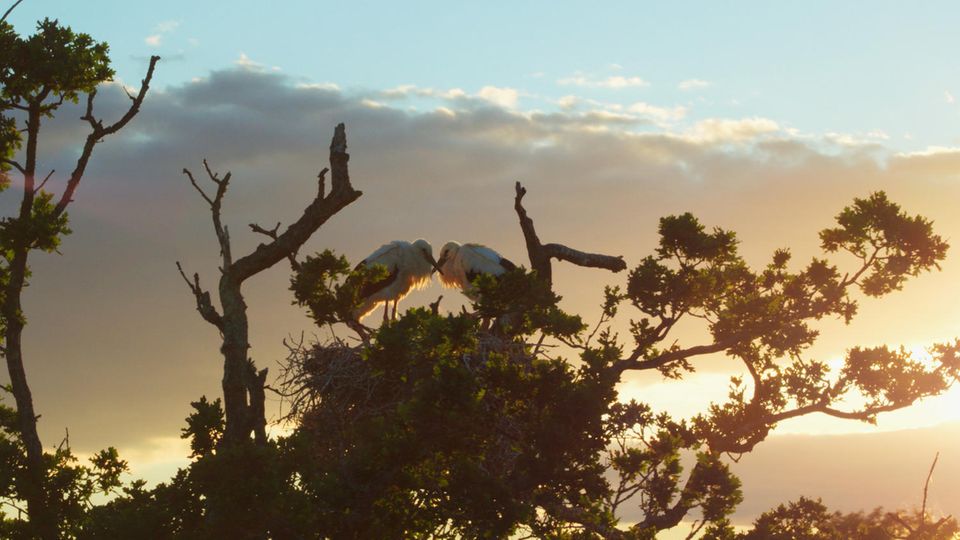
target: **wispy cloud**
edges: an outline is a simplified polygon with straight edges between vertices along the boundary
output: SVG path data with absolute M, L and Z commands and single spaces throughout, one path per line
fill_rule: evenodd
M 638 102 L 629 106 L 627 110 L 631 112 L 651 119 L 660 123 L 666 122 L 677 121 L 682 119 L 686 116 L 687 110 L 684 106 L 677 106 L 670 108 L 658 107 L 642 102 Z
M 515 108 L 518 102 L 519 93 L 516 89 L 510 88 L 491 86 L 485 86 L 476 94 L 479 98 L 483 99 L 506 108 Z
M 956 100 L 955 99 L 954 95 L 950 92 L 948 91 L 944 91 L 944 98 L 946 103 L 949 104 L 954 104 Z
M 708 87 L 712 85 L 712 83 L 708 81 L 699 79 L 689 79 L 683 81 L 678 84 L 677 88 L 682 91 L 688 91 L 700 89 Z
M 257 62 L 251 59 L 248 55 L 243 52 L 240 52 L 238 59 L 233 63 L 242 69 L 247 70 L 254 71 L 258 71 L 263 69 L 263 64 Z
M 577 107 L 583 101 L 579 97 L 572 95 L 566 95 L 556 100 L 557 105 L 562 109 L 560 110 L 568 111 L 573 109 Z
M 757 117 L 740 119 L 707 119 L 699 122 L 686 134 L 690 139 L 699 142 L 713 143 L 724 142 L 743 142 L 750 141 L 762 136 L 771 134 L 780 130 L 780 126 L 774 121 L 766 118 Z
M 181 22 L 174 20 L 166 20 L 159 23 L 154 27 L 153 34 L 147 36 L 144 40 L 145 43 L 153 47 L 157 47 L 162 44 L 163 36 L 176 30 L 179 26 Z
M 566 86 L 576 86 L 594 88 L 621 89 L 633 87 L 642 87 L 649 86 L 649 83 L 640 77 L 634 76 L 627 77 L 623 76 L 611 76 L 604 78 L 593 78 L 589 76 L 581 74 L 576 74 L 573 76 L 560 79 L 556 83 Z

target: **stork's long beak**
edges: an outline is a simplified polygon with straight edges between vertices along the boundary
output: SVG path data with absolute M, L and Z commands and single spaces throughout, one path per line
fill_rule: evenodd
M 433 267 L 435 271 L 443 275 L 443 273 L 441 269 L 441 265 L 444 260 L 442 257 L 440 262 L 437 262 L 430 254 L 424 253 L 424 257 L 430 262 Z

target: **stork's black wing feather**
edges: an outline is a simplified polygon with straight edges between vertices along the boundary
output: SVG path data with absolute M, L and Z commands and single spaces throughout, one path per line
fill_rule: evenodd
M 399 273 L 399 268 L 395 265 L 391 270 L 390 274 L 384 278 L 376 281 L 365 283 L 361 291 L 361 298 L 367 298 L 387 287 L 388 287 L 396 281 Z
M 499 262 L 500 266 L 504 268 L 507 272 L 512 271 L 517 269 L 517 266 L 511 261 L 505 258 L 501 257 Z

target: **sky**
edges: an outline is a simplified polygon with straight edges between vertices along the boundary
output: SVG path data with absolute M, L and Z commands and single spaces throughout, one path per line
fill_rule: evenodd
M 882 188 L 909 212 L 926 215 L 949 243 L 960 237 L 960 71 L 957 5 L 947 2 L 902 3 L 616 2 L 430 3 L 231 2 L 95 3 L 25 0 L 8 19 L 24 34 L 44 15 L 109 42 L 118 82 L 101 89 L 96 110 L 104 118 L 118 118 L 127 102 L 118 84 L 137 87 L 152 53 L 163 56 L 142 112 L 124 131 L 99 145 L 70 212 L 73 231 L 57 255 L 38 255 L 24 305 L 28 318 L 25 358 L 45 445 L 56 444 L 69 427 L 71 444 L 82 453 L 115 444 L 140 475 L 161 479 L 185 461 L 185 444 L 177 438 L 192 399 L 219 395 L 218 335 L 199 316 L 173 262 L 215 283 L 217 248 L 205 206 L 179 172 L 184 167 L 200 170 L 202 158 L 235 177 L 223 211 L 239 254 L 257 246 L 245 224 L 290 223 L 310 200 L 336 122 L 346 121 L 353 182 L 365 195 L 317 232 L 303 253 L 330 247 L 357 261 L 387 240 L 426 238 L 436 247 L 451 239 L 487 243 L 514 261 L 525 262 L 524 244 L 512 207 L 515 180 L 529 188 L 526 205 L 544 241 L 624 256 L 630 266 L 655 249 L 657 218 L 690 210 L 706 224 L 736 230 L 746 261 L 762 266 L 777 247 L 790 246 L 799 262 L 819 253 L 817 234 L 851 200 Z M 877 426 L 813 417 L 788 422 L 733 469 L 744 478 L 745 504 L 736 516 L 742 521 L 803 491 L 841 509 L 909 505 L 935 452 L 957 447 L 960 395 L 953 393 L 883 417 Z M 827 320 L 811 357 L 837 359 L 851 346 L 902 345 L 915 350 L 960 335 L 960 265 L 952 251 L 939 272 L 918 276 L 900 292 L 880 300 L 861 299 L 860 315 L 850 326 Z M 285 338 L 315 334 L 303 312 L 290 304 L 287 267 L 280 266 L 252 280 L 247 289 L 254 360 L 276 373 Z M 666 382 L 655 376 L 629 376 L 620 393 L 687 416 L 724 397 L 736 367 L 718 357 L 700 360 L 697 373 L 682 382 Z M 557 265 L 555 282 L 568 310 L 596 318 L 604 284 L 624 284 L 625 274 Z M 79 110 L 67 107 L 43 132 L 41 169 L 68 170 L 84 132 Z M 776 463 L 800 454 L 833 456 L 833 468 L 811 460 L 808 474 L 771 483 Z M 931 488 L 931 501 L 960 515 L 960 494 L 944 481 Z M 410 307 L 443 295 L 451 311 L 463 299 L 436 284 L 403 302 Z M 960 453 L 941 454 L 943 479 L 960 470 Z M 691 346 L 703 333 L 693 325 L 679 334 Z M 0 212 L 13 206 L 14 188 L 0 197 Z M 864 461 L 890 473 L 878 477 L 859 468 Z M 870 480 L 871 490 L 840 489 Z M 65 179 L 55 173 L 49 184 L 55 190 Z

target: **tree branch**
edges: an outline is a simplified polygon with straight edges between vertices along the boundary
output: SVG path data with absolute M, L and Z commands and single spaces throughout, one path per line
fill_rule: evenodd
M 937 452 L 929 470 L 924 486 L 919 526 L 920 530 L 923 530 L 925 526 L 927 502 L 928 496 L 928 490 L 931 479 L 939 457 L 939 452 Z
M 533 221 L 528 215 L 521 202 L 527 191 L 518 180 L 515 184 L 515 195 L 514 208 L 518 216 L 522 232 L 524 236 L 532 270 L 536 272 L 538 276 L 549 284 L 552 284 L 552 269 L 551 262 L 552 258 L 572 263 L 578 266 L 600 268 L 616 272 L 626 269 L 626 264 L 622 257 L 588 253 L 573 249 L 561 244 L 553 243 L 546 245 L 542 244 L 536 232 Z
M 6 11 L 1 18 L 0 16 L 0 22 L 4 22 L 6 19 L 10 14 L 23 0 L 17 0 L 11 7 L 6 10 Z
M 631 537 L 624 531 L 607 525 L 603 523 L 598 523 L 594 517 L 580 508 L 568 506 L 559 501 L 549 500 L 549 501 L 539 501 L 540 506 L 550 515 L 564 521 L 577 524 L 581 526 L 587 531 L 600 536 L 605 539 L 625 540 Z
M 147 92 L 154 73 L 156 63 L 160 60 L 160 56 L 152 56 L 149 65 L 146 76 L 143 80 L 140 90 L 127 112 L 114 124 L 104 127 L 101 121 L 93 118 L 93 102 L 96 90 L 88 93 L 86 112 L 82 119 L 86 120 L 91 125 L 92 129 L 86 140 L 75 168 L 68 181 L 65 190 L 53 212 L 54 218 L 62 215 L 66 208 L 72 201 L 73 195 L 84 173 L 94 148 L 103 137 L 114 133 L 124 127 L 139 111 Z
M 216 327 L 222 332 L 223 328 L 223 321 L 221 316 L 214 307 L 211 302 L 211 298 L 209 292 L 203 290 L 201 287 L 198 274 L 194 273 L 192 283 L 185 273 L 179 261 L 176 264 L 180 274 L 189 288 L 196 298 L 197 310 L 201 315 L 203 319 Z
M 0 162 L 8 164 L 12 166 L 19 172 L 25 175 L 26 171 L 24 167 L 18 162 L 14 160 L 5 158 L 0 158 Z
M 736 344 L 736 340 L 731 339 L 717 342 L 712 344 L 696 346 L 685 349 L 679 349 L 665 352 L 652 358 L 643 360 L 638 359 L 643 350 L 638 348 L 627 358 L 614 363 L 610 368 L 619 375 L 624 371 L 632 369 L 641 370 L 656 369 L 674 361 L 681 360 L 694 356 L 714 353 L 723 351 Z
M 729 453 L 744 453 L 752 451 L 756 445 L 763 441 L 766 435 L 774 424 L 790 419 L 814 413 L 821 413 L 837 418 L 853 420 L 868 421 L 877 414 L 901 409 L 910 406 L 915 400 L 908 402 L 898 403 L 866 408 L 859 411 L 843 411 L 830 407 L 827 401 L 823 401 L 774 414 L 760 414 L 742 425 L 734 432 L 728 435 L 721 435 L 707 440 L 711 451 Z
M 351 186 L 347 165 L 349 158 L 346 141 L 345 127 L 342 123 L 337 126 L 330 147 L 330 160 L 332 175 L 332 190 L 326 198 L 322 197 L 323 172 L 320 176 L 318 195 L 304 211 L 300 218 L 269 243 L 260 245 L 251 253 L 237 260 L 231 267 L 232 278 L 240 282 L 255 274 L 272 266 L 284 258 L 296 253 L 315 231 L 332 216 L 361 196 L 362 192 L 356 190 Z
M 548 256 L 560 260 L 569 262 L 579 266 L 606 269 L 615 273 L 626 269 L 626 263 L 621 256 L 613 256 L 598 254 L 588 253 L 576 250 L 560 244 L 553 243 L 542 246 L 542 248 Z
M 43 188 L 47 182 L 55 172 L 55 168 L 48 173 L 48 174 L 34 190 L 35 193 L 40 192 Z
M 203 162 L 204 168 L 209 178 L 218 188 L 212 200 L 199 185 L 190 171 L 185 168 L 181 171 L 189 178 L 192 185 L 209 205 L 216 235 L 221 249 L 221 256 L 223 260 L 222 270 L 227 269 L 232 263 L 231 247 L 227 228 L 222 225 L 221 216 L 222 201 L 228 188 L 232 173 L 228 171 L 222 180 L 218 174 L 212 171 L 206 159 Z
M 207 203 L 212 207 L 214 206 L 214 202 L 203 190 L 198 184 L 192 174 L 187 168 L 183 168 L 182 173 L 186 175 L 193 186 L 196 190 Z
M 279 221 L 273 229 L 268 230 L 254 223 L 249 224 L 249 226 L 253 232 L 262 234 L 274 240 L 276 240 L 278 236 L 278 230 L 281 224 Z M 298 249 L 293 252 L 289 253 L 287 257 L 293 270 L 297 272 L 300 268 L 300 263 L 296 260 Z M 320 192 L 322 196 L 322 185 Z

